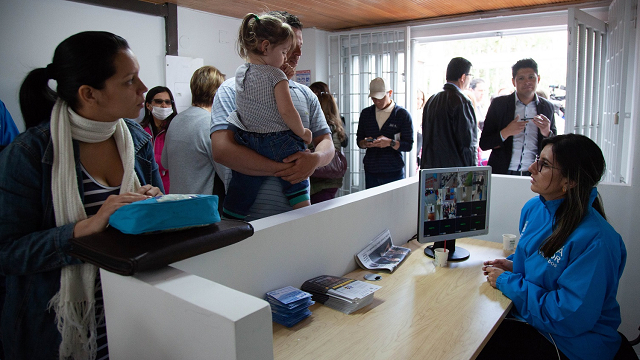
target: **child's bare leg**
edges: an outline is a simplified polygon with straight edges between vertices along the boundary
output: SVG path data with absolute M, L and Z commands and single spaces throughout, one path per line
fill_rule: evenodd
M 303 207 L 310 206 L 310 200 L 306 200 L 296 204 L 293 207 L 293 209 L 298 209 Z

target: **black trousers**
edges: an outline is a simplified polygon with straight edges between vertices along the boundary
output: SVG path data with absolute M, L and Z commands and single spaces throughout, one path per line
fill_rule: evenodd
M 556 349 L 555 345 L 541 334 L 537 330 L 527 323 L 511 318 L 505 318 L 496 331 L 485 346 L 477 358 L 477 360 L 494 360 L 507 359 L 530 360 L 570 360 L 561 351 Z

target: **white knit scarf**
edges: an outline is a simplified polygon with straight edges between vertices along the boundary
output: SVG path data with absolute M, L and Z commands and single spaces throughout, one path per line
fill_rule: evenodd
M 58 99 L 52 111 L 50 125 L 54 154 L 51 185 L 56 226 L 61 226 L 79 221 L 87 218 L 79 193 L 72 139 L 90 143 L 102 142 L 113 136 L 123 164 L 124 172 L 120 190 L 120 194 L 136 190 L 140 187 L 140 183 L 134 171 L 134 145 L 129 131 L 123 119 L 112 122 L 100 122 L 83 118 L 70 109 L 65 101 Z M 62 336 L 59 352 L 59 359 L 95 359 L 97 348 L 96 343 L 95 282 L 97 269 L 94 265 L 86 264 L 64 266 L 61 272 L 60 291 L 49 301 L 49 307 L 55 310 L 57 327 Z

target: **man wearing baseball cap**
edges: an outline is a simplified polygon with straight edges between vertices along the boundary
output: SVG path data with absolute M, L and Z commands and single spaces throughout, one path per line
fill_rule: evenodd
M 360 148 L 367 150 L 363 160 L 365 173 L 365 185 L 367 189 L 405 178 L 404 161 L 401 152 L 411 151 L 413 144 L 413 132 L 411 115 L 402 107 L 397 105 L 391 98 L 393 91 L 387 87 L 384 79 L 376 78 L 371 81 L 369 96 L 375 104 L 362 110 L 360 115 L 357 133 L 357 143 Z

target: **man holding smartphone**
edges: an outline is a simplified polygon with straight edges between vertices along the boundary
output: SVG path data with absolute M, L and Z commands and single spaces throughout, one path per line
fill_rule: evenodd
M 404 161 L 401 152 L 410 151 L 413 145 L 413 131 L 411 115 L 402 107 L 397 105 L 391 98 L 393 91 L 386 86 L 384 79 L 376 78 L 371 81 L 369 96 L 375 105 L 363 109 L 360 115 L 357 133 L 357 143 L 360 148 L 367 150 L 363 160 L 365 173 L 365 185 L 367 189 L 405 178 Z
M 540 145 L 543 138 L 556 135 L 556 130 L 553 104 L 547 100 L 536 95 L 537 86 L 540 80 L 537 63 L 532 59 L 522 59 L 512 66 L 512 81 L 516 91 L 512 94 L 498 97 L 493 100 L 487 112 L 483 130 L 480 139 L 480 146 L 482 150 L 492 150 L 488 163 L 492 168 L 492 173 L 526 176 L 531 176 L 527 169 L 534 162 L 536 156 L 541 152 Z

